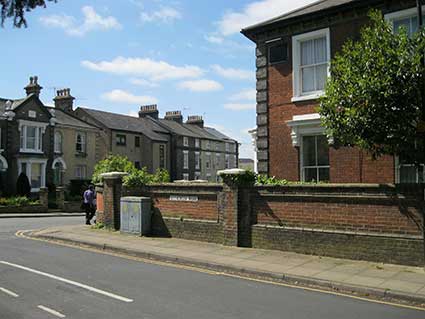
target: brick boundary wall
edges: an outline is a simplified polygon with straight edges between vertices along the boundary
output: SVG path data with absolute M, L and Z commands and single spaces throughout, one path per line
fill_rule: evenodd
M 169 183 L 165 184 L 152 185 L 137 189 L 131 189 L 123 188 L 122 196 L 144 196 L 151 197 L 153 209 L 152 222 L 152 235 L 157 236 L 172 237 L 218 243 L 223 243 L 223 217 L 222 193 L 223 186 L 218 184 L 182 183 Z M 198 199 L 195 201 L 183 201 L 184 198 L 190 198 L 190 197 Z M 180 200 L 172 200 L 171 197 L 180 198 Z
M 152 198 L 153 211 L 152 230 L 154 236 L 167 236 L 218 243 L 233 246 L 250 247 L 288 251 L 317 255 L 419 266 L 424 264 L 423 243 L 422 235 L 424 203 L 423 199 L 424 187 L 420 185 L 405 187 L 390 185 L 360 184 L 335 184 L 247 187 L 243 187 L 226 182 L 222 184 L 176 183 L 153 185 L 138 189 L 120 189 L 122 196 L 148 196 Z M 110 182 L 103 185 L 104 206 L 103 216 L 110 219 L 118 194 L 107 190 L 108 184 L 117 186 Z M 191 197 L 197 197 L 196 201 L 184 200 Z M 172 200 L 170 196 L 177 196 L 180 200 Z M 115 194 L 115 199 L 111 199 L 112 194 Z
M 407 188 L 384 185 L 319 185 L 313 186 L 255 187 L 251 192 L 250 198 L 252 207 L 251 215 L 254 219 L 252 223 L 252 247 L 288 251 L 317 255 L 419 266 L 424 264 L 422 229 L 423 203 L 422 199 L 423 190 L 420 186 Z

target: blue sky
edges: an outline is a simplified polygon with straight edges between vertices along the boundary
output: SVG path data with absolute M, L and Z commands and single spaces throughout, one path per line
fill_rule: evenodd
M 255 45 L 239 33 L 240 29 L 312 2 L 311 0 L 262 0 L 258 1 L 238 0 L 180 0 L 176 1 L 156 0 L 74 0 L 70 1 L 60 0 L 55 4 L 49 3 L 46 9 L 37 9 L 27 15 L 28 29 L 13 29 L 8 21 L 0 31 L 2 46 L 0 97 L 17 98 L 24 96 L 23 88 L 27 83 L 30 75 L 38 75 L 40 84 L 44 87 L 41 98 L 46 104 L 51 104 L 56 89 L 71 87 L 71 94 L 76 97 L 75 105 L 132 115 L 136 115 L 140 105 L 157 103 L 162 116 L 166 111 L 182 110 L 184 115 L 203 115 L 206 125 L 215 127 L 241 142 L 241 157 L 252 157 L 253 151 L 247 130 L 255 126 Z

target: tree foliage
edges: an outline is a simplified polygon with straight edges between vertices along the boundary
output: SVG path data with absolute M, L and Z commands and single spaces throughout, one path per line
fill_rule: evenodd
M 331 63 L 331 75 L 326 86 L 325 95 L 321 98 L 319 110 L 328 136 L 333 136 L 337 144 L 348 146 L 357 146 L 368 151 L 375 158 L 385 154 L 409 156 L 413 154 L 412 150 L 417 134 L 417 127 L 421 114 L 421 94 L 423 75 L 423 68 L 420 61 L 425 45 L 425 33 L 423 29 L 410 38 L 405 29 L 399 32 L 395 32 L 379 11 L 370 11 L 371 23 L 362 29 L 360 41 L 355 42 L 350 40 L 345 43 L 342 49 L 334 58 Z
M 106 158 L 98 162 L 95 167 L 94 172 L 92 179 L 92 183 L 100 183 L 101 179 L 100 175 L 103 173 L 112 172 L 125 172 L 129 174 L 123 178 L 123 185 L 130 187 L 140 187 L 144 185 L 155 183 L 165 183 L 170 181 L 170 176 L 167 170 L 163 169 L 157 169 L 155 173 L 153 174 L 148 173 L 146 167 L 144 167 L 141 169 L 137 169 L 131 161 L 129 161 L 127 157 L 116 155 L 111 155 Z
M 28 12 L 38 7 L 45 7 L 47 2 L 57 2 L 57 0 L 0 0 L 1 12 L 1 26 L 3 26 L 6 19 L 9 18 L 13 18 L 13 25 L 19 28 L 23 26 L 27 27 L 27 23 L 25 19 L 25 12 Z
M 17 194 L 21 196 L 29 196 L 31 192 L 31 186 L 28 178 L 26 174 L 22 172 L 21 172 L 17 180 Z

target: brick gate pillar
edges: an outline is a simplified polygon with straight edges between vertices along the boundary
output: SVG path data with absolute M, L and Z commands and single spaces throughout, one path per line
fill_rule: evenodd
M 116 230 L 120 230 L 120 202 L 122 187 L 122 178 L 127 175 L 127 173 L 121 172 L 108 172 L 100 175 L 103 180 L 103 222 L 107 228 L 112 228 Z
M 251 247 L 251 217 L 249 194 L 250 185 L 254 182 L 250 180 L 248 171 L 241 169 L 230 169 L 217 172 L 222 178 L 224 183 L 223 192 L 223 244 L 228 246 Z

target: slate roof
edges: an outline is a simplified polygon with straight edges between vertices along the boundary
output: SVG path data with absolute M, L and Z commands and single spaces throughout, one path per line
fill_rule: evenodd
M 47 107 L 52 114 L 54 113 L 56 119 L 56 123 L 60 125 L 73 126 L 71 127 L 90 129 L 98 129 L 94 126 L 89 124 L 84 121 L 61 110 L 53 107 Z
M 237 141 L 227 136 L 214 128 L 210 127 L 204 127 L 204 129 L 208 131 L 211 134 L 223 140 L 227 140 L 235 142 Z
M 276 17 L 254 25 L 245 28 L 240 31 L 244 34 L 250 33 L 250 31 L 254 31 L 256 29 L 273 24 L 274 23 L 286 21 L 298 17 L 315 13 L 329 9 L 345 5 L 351 3 L 356 3 L 363 2 L 367 5 L 368 1 L 362 0 L 321 0 L 312 3 L 308 5 L 286 13 Z
M 181 124 L 173 120 L 159 119 L 159 123 L 164 126 L 171 132 L 176 134 L 179 135 L 197 138 L 200 138 L 200 136 L 194 132 L 185 127 L 184 124 Z
M 150 139 L 156 141 L 162 141 L 166 142 L 167 138 L 162 134 L 166 134 L 169 132 L 163 128 L 155 122 L 145 118 L 138 118 L 131 116 L 113 113 L 97 110 L 79 107 L 84 111 L 110 129 L 138 133 L 142 134 L 146 136 Z
M 12 102 L 12 106 L 11 109 L 13 110 L 15 109 L 24 102 L 32 97 L 33 94 L 31 94 L 27 96 L 27 97 L 19 99 L 12 99 L 0 98 L 0 113 L 4 113 L 7 101 L 11 101 Z
M 185 124 L 184 122 L 183 126 L 197 135 L 197 137 L 205 139 L 215 140 L 222 141 L 222 139 L 210 133 L 205 129 L 193 124 Z

